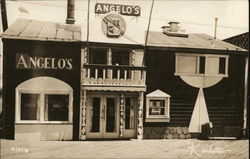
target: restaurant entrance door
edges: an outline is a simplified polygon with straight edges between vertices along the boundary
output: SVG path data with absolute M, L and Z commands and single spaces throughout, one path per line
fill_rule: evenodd
M 87 130 L 86 134 L 88 139 L 94 138 L 98 139 L 113 138 L 119 138 L 119 96 L 113 95 L 92 95 L 88 97 L 87 102 Z

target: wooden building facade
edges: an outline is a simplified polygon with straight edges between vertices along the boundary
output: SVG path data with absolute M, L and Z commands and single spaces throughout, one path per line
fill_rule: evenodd
M 244 102 L 245 84 L 246 58 L 248 55 L 246 51 L 238 51 L 239 48 L 225 42 L 213 38 L 203 34 L 189 34 L 188 37 L 180 37 L 179 35 L 171 36 L 158 32 L 151 32 L 149 38 L 148 50 L 146 54 L 147 78 L 146 82 L 147 88 L 147 94 L 158 89 L 166 93 L 170 96 L 169 114 L 169 122 L 156 122 L 152 123 L 144 122 L 144 138 L 189 138 L 202 132 L 202 124 L 209 123 L 212 129 L 211 137 L 241 137 L 245 118 L 244 117 Z M 147 110 L 146 108 L 145 115 Z
M 135 23 L 131 22 L 127 18 L 113 12 L 97 16 L 90 24 L 89 32 L 85 27 L 70 24 L 66 24 L 20 19 L 13 24 L 3 35 L 4 49 L 3 96 L 4 138 L 20 140 L 27 140 L 31 134 L 34 140 L 79 140 L 102 139 L 155 139 L 190 138 L 197 134 L 202 133 L 202 125 L 209 124 L 212 128 L 212 136 L 230 136 L 239 137 L 245 121 L 246 88 L 244 84 L 246 80 L 247 62 L 248 52 L 238 47 L 203 34 L 186 34 L 178 30 L 178 23 L 174 22 L 164 27 L 162 32 L 149 31 L 147 47 L 144 46 L 145 32 L 136 27 Z
M 4 63 L 3 72 L 3 79 L 4 83 L 3 90 L 3 136 L 8 139 L 25 140 L 67 140 L 78 139 L 78 132 L 73 130 L 79 128 L 79 122 L 80 86 L 80 51 L 81 47 L 80 38 L 80 26 L 72 26 L 64 24 L 23 19 L 19 19 L 3 33 L 3 59 Z

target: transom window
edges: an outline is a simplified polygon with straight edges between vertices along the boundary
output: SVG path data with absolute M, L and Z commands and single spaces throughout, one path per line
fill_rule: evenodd
M 217 76 L 228 77 L 228 62 L 229 56 L 227 55 L 223 55 L 203 54 L 190 54 L 180 53 L 176 53 L 176 68 L 175 75 L 190 75 L 213 76 Z
M 157 90 L 147 95 L 146 96 L 146 122 L 169 122 L 170 118 L 169 114 L 170 106 L 170 97 L 169 95 L 165 93 L 160 90 Z

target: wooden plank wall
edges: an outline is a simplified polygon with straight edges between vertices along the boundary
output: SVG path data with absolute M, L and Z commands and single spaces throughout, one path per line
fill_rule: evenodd
M 4 102 L 3 106 L 4 114 L 3 113 L 4 121 L 4 137 L 8 139 L 14 139 L 14 134 L 15 130 L 14 126 L 15 120 L 15 88 L 21 83 L 31 78 L 42 76 L 48 76 L 56 78 L 63 81 L 68 84 L 72 87 L 74 91 L 73 96 L 73 139 L 78 141 L 79 133 L 79 122 L 80 88 L 80 57 L 81 45 L 77 43 L 46 42 L 31 41 L 21 40 L 4 40 L 4 63 L 3 76 L 4 74 L 3 83 L 4 81 L 3 90 Z M 15 58 L 16 54 L 21 52 L 30 56 L 52 57 L 63 58 L 68 58 L 72 59 L 72 70 L 34 69 L 16 69 L 15 66 L 16 59 Z
M 151 51 L 146 54 L 147 77 L 146 82 L 147 88 L 147 92 L 144 94 L 147 94 L 157 89 L 159 89 L 171 95 L 170 106 L 170 123 L 144 123 L 145 127 L 150 126 L 181 126 L 188 127 L 190 121 L 194 106 L 198 93 L 198 88 L 191 87 L 183 81 L 178 76 L 174 76 L 175 68 L 175 52 Z M 244 82 L 244 57 L 240 55 L 230 55 L 229 62 L 229 77 L 224 79 L 216 85 L 209 88 L 205 88 L 204 91 L 205 98 L 208 109 L 209 117 L 212 122 L 214 126 L 222 127 L 223 131 L 225 127 L 230 126 L 241 127 L 243 119 L 243 96 L 244 90 L 243 86 Z

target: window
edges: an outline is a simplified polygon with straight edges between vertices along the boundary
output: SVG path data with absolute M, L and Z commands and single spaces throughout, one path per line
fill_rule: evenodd
M 39 120 L 40 118 L 40 113 L 39 108 L 40 110 L 39 103 L 39 95 L 37 94 L 21 94 L 21 120 Z
M 26 81 L 20 84 L 16 89 L 16 123 L 72 123 L 72 113 L 73 95 L 73 91 L 71 87 L 65 83 L 61 81 L 54 78 L 48 77 L 38 77 Z
M 92 64 L 107 64 L 107 51 L 109 50 L 105 49 L 94 49 L 90 48 L 89 59 L 89 63 Z
M 165 100 L 149 100 L 149 115 L 165 115 Z
M 165 93 L 160 90 L 157 90 L 147 95 L 146 96 L 146 122 L 169 122 L 170 118 L 169 116 L 170 104 L 170 95 L 169 95 Z
M 69 99 L 69 95 L 45 95 L 45 120 L 48 121 L 68 121 L 68 113 Z
M 187 75 L 214 76 L 218 76 L 227 77 L 228 75 L 228 60 L 229 56 L 227 55 L 223 55 L 203 54 L 192 54 L 176 53 L 176 68 L 175 75 Z
M 135 119 L 134 121 L 135 115 L 135 111 L 134 111 L 135 109 L 134 98 L 130 97 L 126 97 L 125 100 L 125 129 L 135 129 L 135 121 L 134 123 Z
M 112 53 L 112 65 L 129 65 L 129 51 L 127 50 L 114 50 L 113 48 Z

